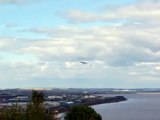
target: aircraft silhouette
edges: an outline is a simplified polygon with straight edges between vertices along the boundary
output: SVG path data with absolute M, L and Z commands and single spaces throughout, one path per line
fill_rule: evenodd
M 83 64 L 89 64 L 87 62 L 81 61 L 79 62 Z

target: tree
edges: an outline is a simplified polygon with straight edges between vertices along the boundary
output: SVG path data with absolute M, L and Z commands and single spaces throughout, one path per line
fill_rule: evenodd
M 53 120 L 53 118 L 50 112 L 50 111 L 47 113 L 46 113 L 44 105 L 44 94 L 41 92 L 33 91 L 32 94 L 31 98 L 31 102 L 27 105 L 26 114 L 26 116 L 27 120 Z
M 24 109 L 23 109 L 19 106 L 15 104 L 13 105 L 9 108 L 4 109 L 1 113 L 0 118 L 0 120 L 28 120 L 25 118 L 25 114 Z
M 43 105 L 44 99 L 44 94 L 41 92 L 33 91 L 32 94 L 31 100 L 32 104 L 36 107 L 41 107 Z
M 84 105 L 80 105 L 78 106 L 74 106 L 71 110 L 71 111 L 66 114 L 65 119 L 66 120 L 102 120 L 101 116 L 92 108 Z

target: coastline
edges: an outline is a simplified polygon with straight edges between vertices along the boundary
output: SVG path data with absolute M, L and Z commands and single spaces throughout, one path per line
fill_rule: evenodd
M 115 96 L 113 97 L 109 97 L 101 99 L 95 99 L 89 100 L 85 100 L 80 104 L 75 104 L 78 105 L 88 105 L 86 106 L 98 105 L 108 103 L 116 103 L 120 102 L 125 101 L 128 99 L 123 96 Z M 57 112 L 62 113 L 70 111 L 70 109 L 75 105 L 68 107 L 60 107 L 52 108 L 51 111 L 59 111 Z

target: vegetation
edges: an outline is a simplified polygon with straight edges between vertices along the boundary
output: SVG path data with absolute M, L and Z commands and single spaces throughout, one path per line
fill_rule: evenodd
M 12 107 L 4 109 L 5 110 L 1 111 L 0 118 L 0 120 L 26 120 L 25 117 L 25 113 L 24 113 L 22 108 L 17 105 L 13 105 Z
M 21 107 L 17 105 L 13 105 L 12 107 L 4 109 L 5 110 L 1 111 L 0 116 L 0 120 L 55 120 L 54 116 L 49 112 L 47 113 L 45 110 L 43 102 L 44 102 L 44 94 L 41 92 L 33 91 L 31 99 L 31 102 L 27 104 L 26 110 Z
M 33 91 L 33 93 L 31 99 L 32 100 L 31 103 L 28 104 L 26 110 L 26 119 L 29 120 L 45 120 L 45 109 L 43 105 L 44 100 L 44 96 L 43 93 L 38 93 L 37 91 Z
M 96 112 L 93 108 L 83 105 L 78 105 L 80 106 L 74 106 L 71 110 L 71 111 L 66 114 L 65 119 L 66 120 L 102 120 L 101 116 L 97 113 Z

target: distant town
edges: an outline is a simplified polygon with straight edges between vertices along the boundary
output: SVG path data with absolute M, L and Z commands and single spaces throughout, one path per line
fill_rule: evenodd
M 83 104 L 84 105 L 93 105 L 105 103 L 118 102 L 127 100 L 127 98 L 123 97 L 123 94 L 139 94 L 156 93 L 160 93 L 160 89 L 114 89 L 110 88 L 106 89 L 96 89 L 98 88 L 90 89 L 77 89 L 73 88 L 65 89 L 53 88 L 55 89 L 36 89 L 43 92 L 45 96 L 45 108 L 51 110 L 57 110 L 60 112 L 64 112 L 68 110 L 71 107 L 75 105 Z M 17 104 L 25 108 L 27 103 L 31 100 L 32 89 L 5 89 L 4 90 L 0 90 L 0 106 L 1 110 L 3 108 L 12 106 L 13 104 Z M 109 96 L 109 94 L 114 94 L 111 96 Z

